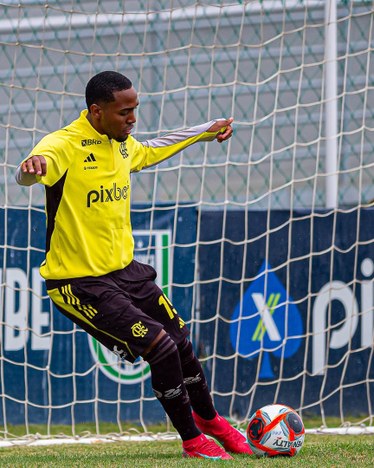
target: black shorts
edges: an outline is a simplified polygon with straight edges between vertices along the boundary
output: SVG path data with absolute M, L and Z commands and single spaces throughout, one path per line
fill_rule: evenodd
M 58 310 L 86 331 L 106 347 L 128 361 L 133 362 L 138 356 L 142 356 L 162 329 L 166 331 L 177 345 L 185 339 L 189 332 L 183 320 L 178 314 L 169 300 L 155 283 L 156 273 L 153 267 L 134 261 L 123 270 L 116 271 L 101 277 L 88 277 L 63 280 L 46 280 L 48 294 Z

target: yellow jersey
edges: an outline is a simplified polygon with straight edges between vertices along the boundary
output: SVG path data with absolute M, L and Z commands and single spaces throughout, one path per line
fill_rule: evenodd
M 130 174 L 158 163 L 172 156 L 197 141 L 209 141 L 214 139 L 217 133 L 207 132 L 214 121 L 147 141 L 140 142 L 130 135 L 124 143 L 114 141 L 96 131 L 87 119 L 87 109 L 81 113 L 79 118 L 67 126 L 44 137 L 34 148 L 26 159 L 33 155 L 43 155 L 47 163 L 47 172 L 45 176 L 35 176 L 35 181 L 45 185 L 47 223 L 46 242 L 46 256 L 40 268 L 41 275 L 46 279 L 61 279 L 91 276 L 100 276 L 126 267 L 133 259 L 134 244 L 130 218 L 130 207 L 131 191 Z M 23 175 L 18 170 L 17 181 L 21 184 Z

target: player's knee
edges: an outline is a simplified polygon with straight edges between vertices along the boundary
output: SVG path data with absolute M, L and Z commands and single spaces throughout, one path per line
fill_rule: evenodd
M 170 337 L 167 333 L 164 333 L 154 347 L 152 348 L 144 358 L 150 365 L 152 368 L 152 365 L 159 363 L 177 351 L 177 347 L 174 341 Z

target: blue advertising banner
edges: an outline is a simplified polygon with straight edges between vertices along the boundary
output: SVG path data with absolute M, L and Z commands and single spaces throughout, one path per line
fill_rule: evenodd
M 39 274 L 39 265 L 44 260 L 45 216 L 42 209 L 32 209 L 29 213 L 26 209 L 4 210 L 0 211 L 0 277 L 4 286 L 0 290 L 0 299 L 2 330 L 2 350 L 0 391 L 3 396 L 0 408 L 0 421 L 14 424 L 37 423 L 67 424 L 94 421 L 96 414 L 100 421 L 137 421 L 141 412 L 146 422 L 162 420 L 165 416 L 160 404 L 155 399 L 150 383 L 148 366 L 142 360 L 134 365 L 126 364 L 86 334 L 56 310 L 51 310 L 51 304 L 46 292 L 44 281 Z M 196 210 L 192 208 L 159 206 L 153 211 L 144 206 L 134 206 L 132 217 L 135 241 L 135 255 L 141 261 L 151 263 L 158 271 L 157 283 L 172 299 L 174 305 L 185 320 L 191 319 L 195 251 L 196 229 Z M 173 243 L 173 256 L 170 247 Z M 171 290 L 171 281 L 175 283 Z
M 137 259 L 154 265 L 158 272 L 158 284 L 171 298 L 180 315 L 188 322 L 192 309 L 199 322 L 192 330 L 196 352 L 202 357 L 215 355 L 215 361 L 208 359 L 204 365 L 208 379 L 213 378 L 214 399 L 218 410 L 224 415 L 233 410 L 242 418 L 252 409 L 274 401 L 319 412 L 321 400 L 326 415 L 338 414 L 341 409 L 348 414 L 367 413 L 369 403 L 374 406 L 374 361 L 372 357 L 374 313 L 374 244 L 373 239 L 374 209 L 370 208 L 337 213 L 297 211 L 250 212 L 246 211 L 201 211 L 197 240 L 197 213 L 195 208 L 159 206 L 152 210 L 146 206 L 134 206 L 132 217 Z M 92 421 L 137 421 L 141 412 L 146 422 L 161 421 L 165 414 L 152 392 L 147 365 L 141 361 L 132 366 L 122 362 L 50 306 L 43 279 L 39 276 L 39 265 L 44 258 L 45 220 L 43 209 L 0 210 L 0 277 L 4 286 L 0 289 L 2 334 L 0 422 L 6 421 L 13 424 L 38 423 L 67 424 Z M 200 275 L 200 296 L 197 302 L 193 294 L 197 258 Z
M 312 413 L 318 413 L 322 402 L 325 414 L 369 414 L 369 405 L 374 403 L 374 363 L 372 357 L 374 316 L 373 303 L 374 243 L 373 238 L 374 208 L 366 208 L 334 213 L 297 211 L 246 212 L 242 211 L 202 211 L 199 244 L 199 264 L 201 284 L 201 324 L 199 345 L 202 355 L 212 353 L 212 343 L 216 343 L 216 353 L 214 389 L 217 408 L 224 414 L 228 414 L 229 408 L 242 417 L 249 411 L 275 401 L 295 407 L 306 407 Z M 222 395 L 236 394 L 234 401 Z M 218 322 L 211 320 L 218 313 Z M 210 360 L 205 371 L 210 372 Z

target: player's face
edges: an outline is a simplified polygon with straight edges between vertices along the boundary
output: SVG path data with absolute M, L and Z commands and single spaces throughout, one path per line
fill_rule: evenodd
M 139 104 L 137 93 L 133 87 L 127 90 L 115 91 L 113 94 L 115 100 L 108 103 L 104 103 L 100 105 L 100 111 L 98 115 L 98 129 L 100 133 L 105 134 L 111 139 L 113 139 L 119 142 L 125 141 L 130 133 L 136 121 L 135 112 L 136 109 Z

